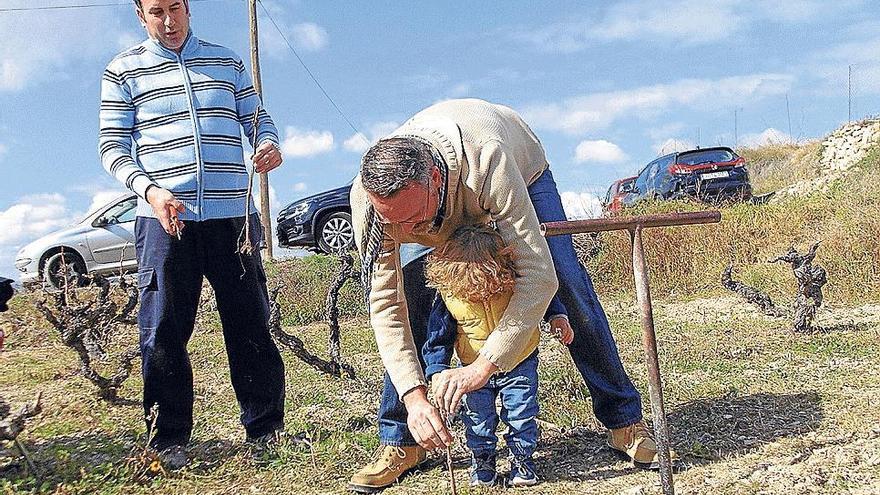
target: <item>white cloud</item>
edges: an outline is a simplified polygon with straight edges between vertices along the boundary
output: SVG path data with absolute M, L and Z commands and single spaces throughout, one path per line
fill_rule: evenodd
M 683 140 L 674 138 L 670 138 L 656 143 L 651 147 L 657 154 L 659 156 L 674 152 L 690 150 L 696 147 L 694 143 L 688 140 Z
M 327 45 L 328 39 L 327 31 L 319 25 L 312 23 L 301 23 L 294 25 L 291 29 L 294 43 L 297 48 L 301 48 L 307 51 L 317 51 L 323 48 Z
M 768 128 L 760 133 L 754 134 L 748 134 L 741 136 L 738 143 L 740 146 L 753 148 L 767 145 L 778 144 L 788 144 L 793 142 L 792 137 L 785 133 L 774 128 Z
M 61 72 L 86 60 L 109 60 L 117 52 L 119 33 L 125 20 L 116 9 L 85 9 L 42 13 L 8 13 L 0 16 L 0 30 L 3 40 L 0 44 L 0 92 L 22 91 L 34 82 L 55 77 Z M 125 14 L 134 18 L 133 8 Z
M 18 272 L 13 265 L 15 255 L 21 247 L 42 236 L 74 223 L 83 217 L 80 213 L 70 211 L 65 197 L 57 193 L 32 195 L 21 197 L 10 207 L 0 212 L 0 275 L 13 278 L 18 276 Z
M 880 63 L 875 54 L 880 52 L 880 38 L 877 34 L 876 29 L 880 28 L 880 23 L 870 24 L 874 31 L 870 33 L 863 33 L 858 29 L 849 41 L 833 45 L 826 49 L 813 54 L 800 68 L 806 77 L 814 77 L 822 79 L 824 83 L 823 89 L 827 95 L 839 96 L 845 93 L 847 87 L 851 84 L 854 98 L 871 94 L 880 94 Z M 852 71 L 852 78 L 850 81 L 850 67 Z
M 264 16 L 262 9 L 257 9 L 261 24 L 267 27 L 260 30 L 260 47 L 261 53 L 269 57 L 284 58 L 291 56 L 288 42 L 298 51 L 318 51 L 324 48 L 328 42 L 328 33 L 322 26 L 309 22 L 296 23 L 290 20 L 293 16 L 287 13 L 290 7 L 289 0 L 282 1 L 272 0 L 262 0 L 261 4 L 271 15 L 273 22 Z M 273 23 L 278 25 L 279 30 L 285 35 L 279 34 Z
M 292 190 L 295 192 L 302 192 L 307 191 L 308 187 L 307 183 L 303 182 L 298 182 L 293 185 Z
M 708 79 L 686 79 L 667 84 L 661 84 L 626 90 L 589 94 L 567 99 L 558 103 L 528 105 L 523 112 L 527 121 L 536 126 L 572 134 L 578 134 L 605 129 L 618 119 L 631 116 L 648 119 L 671 107 L 686 107 L 712 109 L 746 100 L 754 102 L 768 96 L 784 94 L 790 89 L 793 80 L 792 76 L 780 74 L 756 74 L 730 77 L 714 80 Z
M 2 160 L 4 156 L 8 153 L 8 148 L 5 144 L 1 143 L 0 144 L 0 160 Z
M 90 205 L 86 211 L 90 213 L 103 206 L 104 206 L 112 200 L 126 193 L 126 191 L 121 189 L 114 190 L 102 190 L 97 192 L 92 195 L 92 200 Z
M 596 218 L 602 215 L 601 199 L 595 194 L 588 192 L 575 192 L 567 191 L 560 194 L 564 210 L 568 219 L 577 219 Z
M 288 125 L 285 130 L 285 135 L 282 145 L 282 151 L 286 157 L 296 158 L 300 158 L 313 156 L 331 151 L 335 148 L 333 134 L 329 131 L 324 131 L 302 130 Z
M 762 22 L 781 24 L 801 24 L 815 19 L 828 11 L 820 0 L 791 0 L 783 6 L 780 2 L 771 0 L 718 0 L 711 2 L 700 0 L 682 0 L 659 2 L 652 0 L 636 0 L 615 3 L 599 15 L 591 18 L 565 21 L 535 29 L 523 30 L 513 35 L 515 39 L 526 42 L 544 51 L 568 53 L 587 49 L 597 43 L 644 40 L 673 42 L 677 44 L 701 45 L 724 41 L 738 36 Z M 862 2 L 843 0 L 844 4 L 856 6 Z
M 584 140 L 577 145 L 575 152 L 575 161 L 579 163 L 588 162 L 613 163 L 621 162 L 627 159 L 626 155 L 619 146 L 606 140 Z
M 368 131 L 369 137 L 362 133 L 357 133 L 352 135 L 344 141 L 343 145 L 344 149 L 352 152 L 363 153 L 371 146 L 380 139 L 388 135 L 400 126 L 397 122 L 389 121 L 384 122 L 378 122 L 370 125 Z

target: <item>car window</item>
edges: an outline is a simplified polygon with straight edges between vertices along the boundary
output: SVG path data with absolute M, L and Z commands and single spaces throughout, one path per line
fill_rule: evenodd
M 702 150 L 683 153 L 678 156 L 677 163 L 688 165 L 695 165 L 703 163 L 726 162 L 734 160 L 735 158 L 734 154 L 727 150 Z
M 661 189 L 663 185 L 664 181 L 668 181 L 670 175 L 669 168 L 672 164 L 675 158 L 675 155 L 671 155 L 666 157 L 662 158 L 657 161 L 657 169 L 654 182 L 655 189 Z
M 612 198 L 616 183 L 613 183 L 609 188 L 606 194 L 605 201 L 606 204 L 610 203 Z
M 136 220 L 136 214 L 137 198 L 129 198 L 115 205 L 106 211 L 102 216 L 106 220 L 108 225 L 130 222 Z
M 654 166 L 657 162 L 655 161 L 648 164 L 640 173 L 636 179 L 635 186 L 640 194 L 644 194 L 647 189 L 647 185 L 649 182 L 649 178 Z

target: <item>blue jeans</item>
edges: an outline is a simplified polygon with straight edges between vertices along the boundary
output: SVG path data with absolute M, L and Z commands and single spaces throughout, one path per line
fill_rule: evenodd
M 258 251 L 249 256 L 240 257 L 236 252 L 239 234 L 244 224 L 244 217 L 187 223 L 180 240 L 167 234 L 155 218 L 138 217 L 135 224 L 136 249 L 138 260 L 138 284 L 141 304 L 138 317 L 142 362 L 144 411 L 147 416 L 154 403 L 159 405 L 153 446 L 160 449 L 169 445 L 188 443 L 193 425 L 193 374 L 187 348 L 194 326 L 203 279 L 207 278 L 214 290 L 220 317 L 233 388 L 241 411 L 240 419 L 249 437 L 257 437 L 283 427 L 285 380 L 282 359 L 268 332 L 269 303 L 265 276 Z M 258 215 L 252 215 L 251 230 L 259 239 L 261 232 Z
M 435 290 L 427 287 L 425 276 L 425 265 L 427 250 L 419 253 L 418 257 L 411 259 L 403 268 L 404 287 L 408 308 L 408 314 L 415 344 L 419 352 L 419 357 L 424 371 L 425 364 L 421 350 L 426 339 L 430 309 L 436 294 Z M 378 415 L 380 443 L 384 445 L 409 446 L 418 445 L 407 427 L 407 411 L 386 371 L 384 375 L 384 383 Z
M 571 357 L 590 391 L 595 416 L 607 428 L 612 429 L 630 425 L 642 420 L 641 397 L 624 370 L 604 311 L 599 301 L 589 275 L 577 259 L 570 235 L 548 237 L 547 240 L 559 283 L 557 295 L 567 312 L 574 334 L 574 340 L 568 347 Z M 378 414 L 381 443 L 388 445 L 416 445 L 406 426 L 406 411 L 387 375 Z M 425 330 L 433 296 L 426 299 L 420 294 L 429 290 L 424 287 L 424 274 L 409 274 L 404 268 L 404 282 L 407 301 L 423 301 L 416 304 L 409 303 L 409 314 L 416 346 L 421 352 L 426 336 Z M 560 197 L 551 173 L 548 169 L 527 189 L 540 222 L 566 220 Z
M 496 450 L 497 438 L 495 432 L 500 419 L 508 426 L 508 432 L 504 435 L 511 455 L 521 459 L 530 458 L 535 450 L 538 438 L 537 417 L 539 410 L 537 394 L 538 384 L 537 366 L 538 362 L 536 350 L 525 360 L 509 372 L 493 375 L 484 387 L 466 394 L 462 417 L 465 427 L 466 442 L 469 449 L 475 456 L 494 454 Z M 499 395 L 501 400 L 501 409 L 500 418 L 495 407 L 496 399 Z

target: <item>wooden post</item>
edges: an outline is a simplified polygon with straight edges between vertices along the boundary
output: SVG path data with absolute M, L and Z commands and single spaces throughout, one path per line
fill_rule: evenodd
M 260 193 L 260 205 L 261 219 L 265 243 L 265 248 L 263 254 L 264 259 L 271 261 L 273 260 L 273 238 L 272 222 L 269 204 L 269 190 L 268 173 L 259 173 Z M 257 0 L 249 0 L 250 47 L 251 51 L 252 76 L 254 89 L 261 100 L 263 99 L 260 69 L 258 41 L 258 30 L 256 4 Z

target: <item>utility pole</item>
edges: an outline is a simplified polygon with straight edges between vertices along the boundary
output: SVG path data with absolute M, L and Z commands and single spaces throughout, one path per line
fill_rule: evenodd
M 734 137 L 735 135 L 734 143 L 734 147 L 735 149 L 738 144 L 738 125 L 737 114 L 738 108 L 734 107 Z
M 269 193 L 268 172 L 259 173 L 261 222 L 263 228 L 265 247 L 263 255 L 266 260 L 273 261 L 273 256 L 272 240 L 273 238 L 272 223 L 269 202 Z M 249 0 L 249 13 L 250 35 L 251 58 L 253 86 L 261 101 L 263 100 L 259 57 L 257 15 L 256 4 L 257 0 Z
M 788 133 L 790 141 L 794 138 L 792 136 L 791 121 L 790 113 L 789 100 L 788 93 L 786 93 L 786 107 L 788 123 Z
M 852 65 L 849 65 L 848 68 L 848 122 L 852 122 Z

